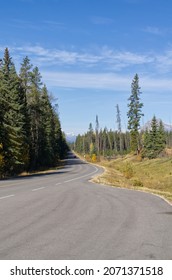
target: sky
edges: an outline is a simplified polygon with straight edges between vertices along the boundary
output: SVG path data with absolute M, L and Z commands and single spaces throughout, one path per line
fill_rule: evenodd
M 42 82 L 46 84 L 49 91 L 57 101 L 62 130 L 66 133 L 82 134 L 87 131 L 90 123 L 95 127 L 96 114 L 98 116 L 100 128 L 117 129 L 116 116 L 116 105 L 118 104 L 121 114 L 122 129 L 127 130 L 127 109 L 128 99 L 131 93 L 131 84 L 136 72 L 139 77 L 139 85 L 141 89 L 141 100 L 144 104 L 143 110 L 144 116 L 141 121 L 141 126 L 151 119 L 154 114 L 168 124 L 172 124 L 172 5 L 172 0 L 9 0 L 0 2 L 0 58 L 3 58 L 4 50 L 7 46 L 18 71 L 24 57 L 28 56 L 33 66 L 38 66 L 42 77 Z

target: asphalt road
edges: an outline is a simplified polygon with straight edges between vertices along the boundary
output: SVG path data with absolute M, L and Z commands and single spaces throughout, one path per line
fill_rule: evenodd
M 94 184 L 88 181 L 93 176 L 103 171 L 95 166 L 83 162 L 78 159 L 69 158 L 65 167 L 50 174 L 26 177 L 0 181 L 0 259 L 53 259 L 57 260 L 64 259 L 72 259 L 76 260 L 91 259 L 172 259 L 172 207 L 160 198 L 152 195 L 140 192 L 120 189 Z

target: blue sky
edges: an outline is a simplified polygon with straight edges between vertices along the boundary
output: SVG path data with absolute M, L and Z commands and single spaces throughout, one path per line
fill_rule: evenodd
M 131 83 L 134 76 L 138 72 L 142 92 L 141 99 L 144 104 L 142 124 L 151 119 L 154 114 L 166 123 L 172 124 L 172 4 L 172 0 L 10 0 L 1 2 L 0 23 L 0 58 L 7 46 L 18 70 L 26 54 L 30 59 L 32 64 L 39 67 L 43 81 L 54 96 L 58 98 L 59 112 L 62 128 L 67 133 L 83 133 L 87 131 L 90 122 L 95 126 L 96 115 L 98 115 L 100 127 L 116 128 L 116 103 L 120 107 L 123 130 L 127 128 L 127 100 L 131 92 Z

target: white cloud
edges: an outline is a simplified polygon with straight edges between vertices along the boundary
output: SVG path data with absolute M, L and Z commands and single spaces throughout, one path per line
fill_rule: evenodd
M 71 88 L 96 89 L 102 89 L 118 91 L 130 91 L 133 76 L 129 75 L 123 75 L 111 73 L 104 73 L 106 74 L 98 73 L 91 74 L 89 73 L 83 73 L 61 72 L 43 72 L 42 74 L 45 81 L 47 85 L 57 87 Z M 157 77 L 157 79 L 144 76 L 140 76 L 140 82 L 141 90 L 148 93 L 153 92 L 158 92 L 171 91 L 172 87 L 172 81 L 169 77 L 169 79 L 164 79 Z
M 23 46 L 21 47 L 12 47 L 10 48 L 10 52 L 15 52 L 13 53 L 19 52 L 23 55 L 25 55 L 32 56 L 36 61 L 47 62 L 55 64 L 76 64 L 78 63 L 91 64 L 99 62 L 101 59 L 101 57 L 97 55 L 92 54 L 83 52 L 79 52 L 56 49 L 46 49 L 40 46 Z M 0 50 L 3 49 L 0 46 Z
M 143 86 L 141 86 L 143 90 L 149 92 L 153 91 L 162 92 L 162 94 L 166 91 L 171 91 L 172 89 L 172 79 L 170 78 L 162 78 L 159 76 L 158 76 L 155 78 L 151 78 L 147 76 L 142 76 L 140 79 L 140 81 Z
M 112 64 L 117 62 L 120 63 L 125 66 L 131 65 L 135 65 L 147 63 L 150 63 L 154 61 L 154 58 L 148 54 L 140 54 L 134 53 L 127 51 L 115 51 L 111 49 L 107 48 L 103 48 L 105 49 L 102 52 L 102 56 L 104 60 Z
M 64 29 L 65 28 L 65 24 L 61 22 L 54 21 L 48 20 L 44 20 L 43 23 L 50 26 L 50 27 Z
M 169 50 L 167 51 L 163 54 L 156 56 L 156 61 L 157 69 L 161 72 L 166 73 L 171 72 L 172 68 L 172 50 Z
M 50 49 L 37 45 L 36 46 L 29 45 L 25 46 L 16 46 L 10 47 L 10 53 L 15 62 L 18 66 L 22 61 L 23 57 L 28 56 L 33 64 L 39 66 L 45 82 L 52 86 L 71 88 L 89 88 L 98 89 L 123 90 L 130 90 L 131 81 L 136 71 L 141 79 L 140 86 L 144 85 L 144 90 L 157 91 L 172 90 L 172 84 L 171 76 L 172 66 L 172 49 L 170 49 L 161 53 L 139 53 L 127 51 L 121 51 L 104 47 L 92 51 L 57 49 L 59 48 Z M 0 46 L 1 54 L 6 47 Z
M 156 35 L 161 35 L 165 32 L 163 30 L 158 27 L 152 26 L 148 26 L 142 30 L 145 32 L 150 33 Z
M 71 66 L 75 65 L 77 67 L 81 66 L 88 67 L 96 67 L 108 69 L 119 70 L 123 69 L 130 66 L 137 65 L 149 64 L 153 62 L 155 58 L 148 54 L 138 54 L 133 52 L 125 51 L 121 51 L 115 50 L 105 47 L 95 51 L 90 52 L 82 51 L 75 51 L 55 49 L 46 49 L 40 46 L 23 46 L 19 47 L 14 47 L 10 48 L 10 51 L 16 54 L 16 52 L 20 52 L 20 55 L 24 56 L 27 55 L 32 58 L 33 58 L 36 63 L 41 64 L 45 63 L 50 66 L 53 65 L 67 65 Z
M 111 89 L 125 90 L 129 88 L 130 88 L 131 78 L 122 76 L 119 76 L 112 73 L 108 73 L 104 74 L 100 73 L 96 73 L 92 74 L 88 73 L 58 72 L 43 72 L 42 74 L 44 79 L 46 80 L 46 83 L 52 86 L 71 88 L 82 88 L 103 89 L 108 89 L 113 90 Z

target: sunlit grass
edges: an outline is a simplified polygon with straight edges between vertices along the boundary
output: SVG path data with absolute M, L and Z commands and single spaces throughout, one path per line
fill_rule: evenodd
M 162 196 L 172 202 L 172 157 L 168 157 L 153 159 L 151 160 L 147 159 L 141 160 L 141 158 L 134 156 L 129 155 L 125 157 L 120 157 L 114 160 L 109 161 L 103 160 L 98 164 L 106 168 L 106 172 L 93 180 L 97 182 L 114 186 L 139 190 L 150 192 Z

